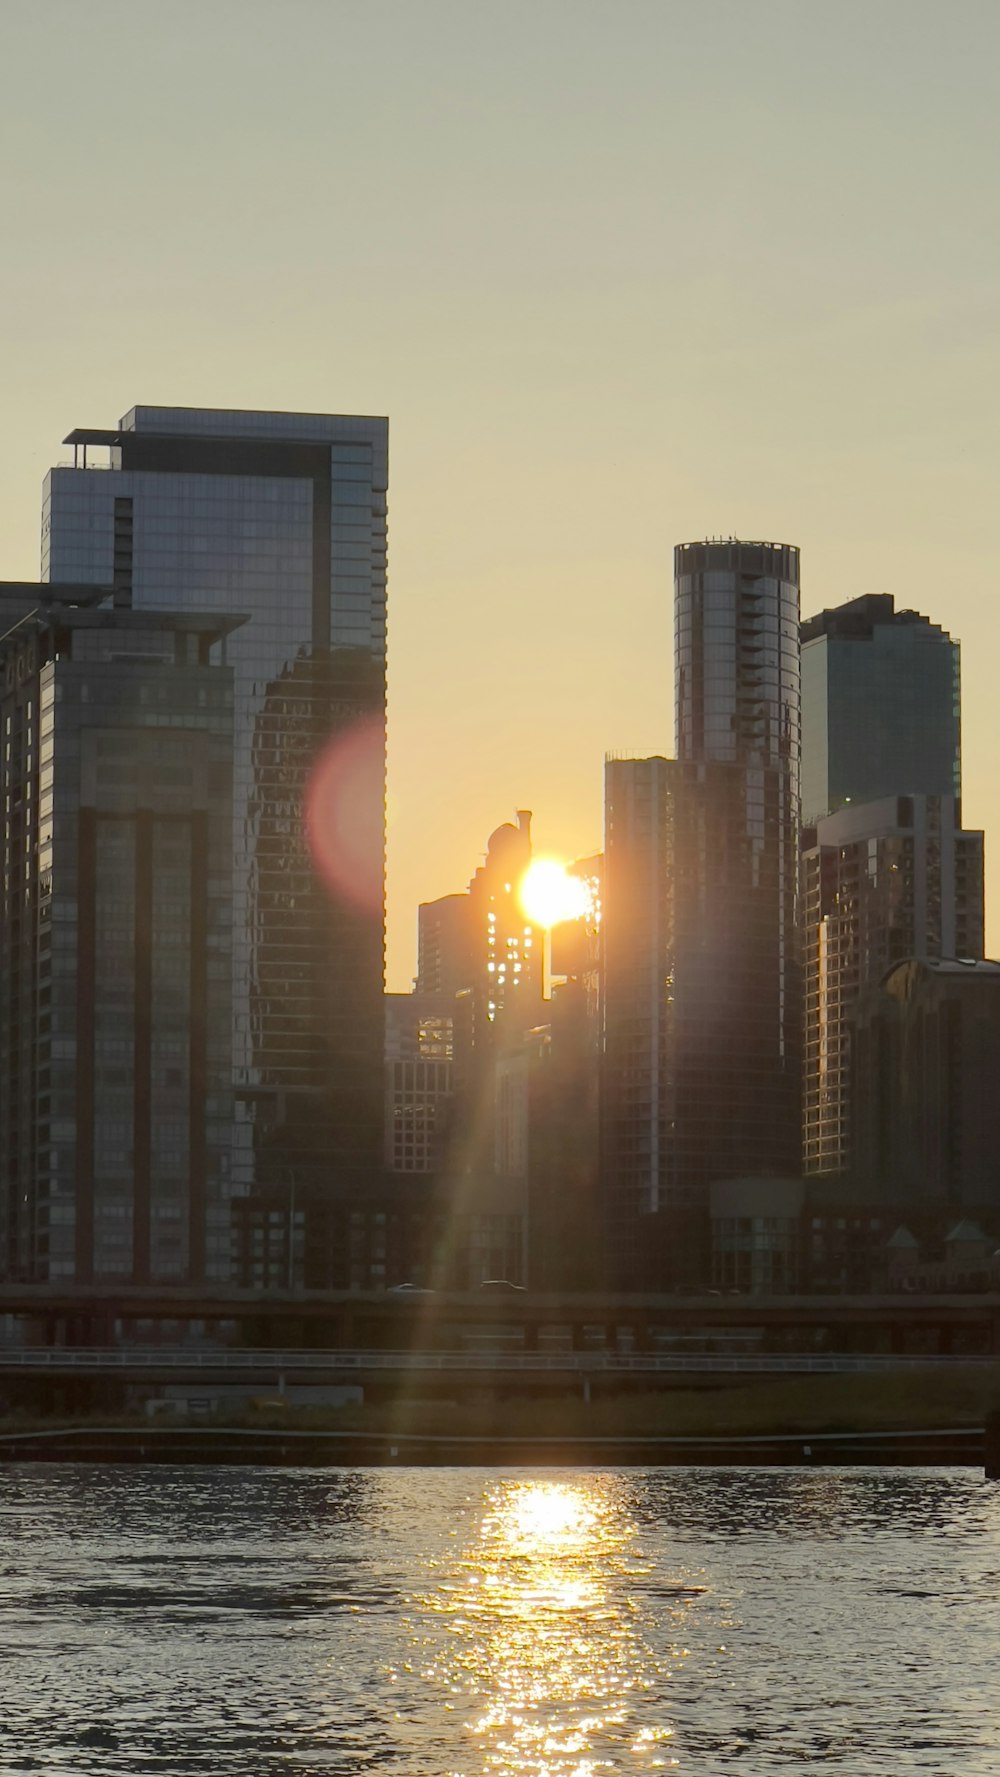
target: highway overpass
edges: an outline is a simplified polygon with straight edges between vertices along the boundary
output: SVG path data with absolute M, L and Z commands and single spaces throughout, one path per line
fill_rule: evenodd
M 731 1355 L 1000 1356 L 1000 1293 L 878 1296 L 552 1296 L 516 1291 L 256 1294 L 229 1290 L 0 1285 L 0 1340 L 6 1347 L 78 1349 L 160 1344 L 352 1353 L 450 1353 L 491 1350 L 510 1355 L 613 1352 L 621 1356 Z

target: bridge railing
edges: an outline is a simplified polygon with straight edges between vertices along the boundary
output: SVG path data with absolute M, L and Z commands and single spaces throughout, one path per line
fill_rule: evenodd
M 998 1358 L 978 1354 L 648 1353 L 599 1350 L 551 1352 L 465 1351 L 352 1351 L 274 1350 L 147 1347 L 40 1347 L 0 1348 L 0 1372 L 56 1369 L 82 1372 L 171 1371 L 178 1374 L 227 1373 L 277 1374 L 382 1371 L 573 1373 L 653 1374 L 660 1373 L 844 1373 L 997 1364 Z

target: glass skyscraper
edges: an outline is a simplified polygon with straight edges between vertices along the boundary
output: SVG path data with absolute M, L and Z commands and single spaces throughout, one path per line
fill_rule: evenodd
M 381 1157 L 387 421 L 368 417 L 136 407 L 114 428 L 71 432 L 74 465 L 52 469 L 45 484 L 42 569 L 45 579 L 111 586 L 118 607 L 225 613 L 246 618 L 228 644 L 235 700 L 233 876 L 233 1059 L 235 1102 L 230 1189 L 234 1197 L 253 1191 L 308 1195 L 369 1182 Z
M 896 610 L 892 595 L 864 595 L 802 623 L 803 938 L 805 971 L 804 1171 L 846 1174 L 852 1165 L 853 1030 L 858 999 L 890 966 L 907 958 L 981 957 L 983 944 L 983 835 L 961 829 L 960 648 L 945 630 L 914 610 Z
M 959 796 L 961 791 L 960 711 L 960 647 L 942 628 L 913 610 L 896 611 L 892 595 L 867 595 L 821 613 L 802 623 L 802 814 L 808 825 L 845 806 L 900 795 Z
M 49 585 L 24 610 L 24 588 L 0 586 L 0 609 L 10 624 L 0 641 L 1 790 L 4 809 L 0 936 L 0 1276 L 30 1282 L 225 1282 L 230 1265 L 232 824 L 233 674 L 217 657 L 240 619 L 221 615 L 116 610 L 81 589 Z
M 677 925 L 679 1008 L 678 1056 L 690 1075 L 689 1114 L 697 1126 L 690 1159 L 702 1183 L 739 1172 L 798 1173 L 801 1054 L 801 973 L 799 947 L 800 702 L 799 551 L 789 545 L 733 539 L 681 545 L 675 551 L 675 673 L 677 758 L 684 771 L 683 801 L 676 818 Z
M 798 1174 L 800 1145 L 801 981 L 798 952 L 799 734 L 798 550 L 785 545 L 731 541 L 681 545 L 675 552 L 676 759 L 607 761 L 603 931 L 604 987 L 603 1169 L 608 1245 L 619 1282 L 628 1287 L 685 1284 L 707 1278 L 709 1186 L 719 1178 Z

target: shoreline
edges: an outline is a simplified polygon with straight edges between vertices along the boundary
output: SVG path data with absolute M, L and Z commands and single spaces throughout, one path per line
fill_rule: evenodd
M 986 1449 L 984 1426 L 882 1431 L 841 1431 L 703 1435 L 511 1436 L 441 1433 L 206 1426 L 94 1426 L 86 1425 L 0 1433 L 0 1464 L 43 1462 L 87 1464 L 236 1465 L 327 1467 L 409 1466 L 445 1467 L 516 1466 L 520 1467 L 809 1466 L 984 1466 Z

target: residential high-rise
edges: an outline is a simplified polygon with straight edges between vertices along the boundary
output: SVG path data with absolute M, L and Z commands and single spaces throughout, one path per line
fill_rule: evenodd
M 455 892 L 418 906 L 418 962 L 416 986 L 417 993 L 433 995 L 449 1002 L 469 987 L 483 963 L 482 946 L 477 943 L 473 928 L 471 903 L 467 892 Z
M 801 980 L 798 946 L 799 725 L 798 552 L 787 545 L 731 541 L 680 545 L 675 554 L 676 759 L 608 761 L 603 925 L 605 1010 L 604 1171 L 610 1242 L 622 1247 L 623 1278 L 638 1280 L 646 1258 L 662 1281 L 682 1281 L 704 1270 L 710 1184 L 721 1177 L 797 1174 L 800 1142 Z M 633 1218 L 658 1215 L 660 1233 Z M 629 1249 L 641 1264 L 630 1270 Z
M 115 429 L 73 431 L 74 466 L 53 469 L 46 481 L 43 524 L 43 577 L 111 585 L 118 608 L 246 614 L 228 649 L 234 677 L 235 785 L 232 861 L 234 1126 L 231 1191 L 297 1191 L 298 1200 L 339 1187 L 363 1189 L 381 1161 L 387 422 L 380 418 L 137 407 Z M 104 472 L 92 472 L 95 451 L 108 460 Z
M 913 610 L 896 611 L 892 595 L 865 595 L 802 622 L 802 814 L 809 825 L 849 803 L 865 803 L 899 795 L 959 796 L 961 791 L 960 713 L 960 647 L 942 628 Z
M 805 959 L 804 1167 L 807 1173 L 846 1173 L 852 1165 L 852 1018 L 860 997 L 891 968 L 907 959 L 982 958 L 984 937 L 984 834 L 962 829 L 958 801 L 953 795 L 903 795 L 863 804 L 849 804 L 805 831 L 803 850 L 803 924 Z
M 0 709 L 4 738 L 0 772 L 4 810 L 0 943 L 0 1275 L 31 1282 L 198 1282 L 227 1280 L 230 1268 L 233 676 L 223 651 L 242 620 L 236 615 L 116 610 L 85 588 L 38 587 L 30 609 L 24 587 L 0 588 Z
M 732 540 L 681 545 L 675 552 L 676 757 L 685 768 L 684 814 L 678 829 L 677 862 L 685 887 L 677 924 L 678 955 L 685 970 L 685 1054 L 702 1077 L 699 1117 L 707 1127 L 694 1143 L 706 1182 L 742 1152 L 741 1172 L 797 1172 L 801 1063 L 801 963 L 799 947 L 799 761 L 800 745 L 799 552 L 789 545 Z

